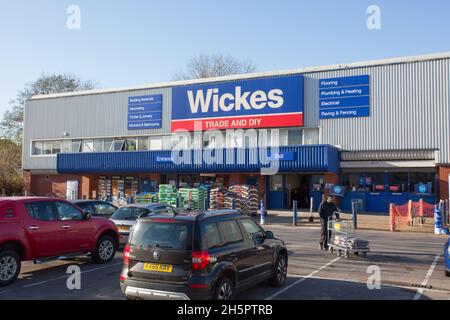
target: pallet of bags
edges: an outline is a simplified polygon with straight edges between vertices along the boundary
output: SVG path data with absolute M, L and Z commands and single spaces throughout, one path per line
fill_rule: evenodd
M 174 185 L 166 184 L 162 184 L 160 185 L 159 186 L 159 191 L 157 195 L 158 201 L 165 204 L 176 205 L 178 195 L 176 187 Z
M 218 210 L 223 209 L 225 208 L 224 204 L 225 200 L 225 195 L 227 191 L 227 189 L 223 187 L 220 187 L 216 188 L 212 188 L 210 191 L 209 208 L 212 210 Z

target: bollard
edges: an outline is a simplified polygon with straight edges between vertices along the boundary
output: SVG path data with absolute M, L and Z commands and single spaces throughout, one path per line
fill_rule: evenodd
M 441 211 L 438 205 L 436 205 L 434 211 L 434 228 L 435 234 L 441 234 L 442 226 L 442 218 Z
M 389 211 L 390 219 L 390 231 L 393 232 L 395 231 L 395 220 L 394 203 L 393 205 L 391 202 Z
M 352 201 L 352 218 L 355 231 L 357 228 L 357 202 Z
M 447 219 L 446 216 L 447 214 L 445 206 L 445 203 L 442 199 L 440 202 L 440 207 L 442 219 L 442 226 L 445 226 L 446 224 Z
M 232 209 L 235 210 L 236 208 L 236 199 L 232 199 Z
M 298 204 L 297 200 L 294 200 L 293 203 L 293 226 L 297 226 L 297 202 Z
M 265 224 L 265 209 L 263 201 L 261 199 L 260 204 L 260 224 L 263 225 Z

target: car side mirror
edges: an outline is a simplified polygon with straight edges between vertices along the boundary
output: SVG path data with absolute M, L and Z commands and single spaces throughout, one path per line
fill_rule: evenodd
M 85 220 L 90 220 L 92 217 L 92 212 L 84 210 L 83 212 Z
M 267 239 L 273 239 L 275 238 L 273 232 L 271 231 L 267 231 L 266 230 L 265 235 Z

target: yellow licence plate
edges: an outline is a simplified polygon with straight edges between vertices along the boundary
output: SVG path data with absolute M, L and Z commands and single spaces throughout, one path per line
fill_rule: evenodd
M 121 226 L 119 226 L 118 229 L 120 231 L 129 231 L 129 227 Z
M 144 263 L 144 270 L 151 271 L 163 272 L 167 273 L 171 273 L 173 269 L 173 267 L 172 265 L 164 264 L 146 263 Z

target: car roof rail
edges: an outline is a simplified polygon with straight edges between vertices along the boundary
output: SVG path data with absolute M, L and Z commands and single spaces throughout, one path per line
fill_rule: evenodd
M 199 218 L 203 218 L 210 217 L 226 215 L 241 215 L 241 214 L 238 210 L 232 209 L 223 209 L 221 210 L 217 210 L 205 211 L 200 214 L 199 213 Z

